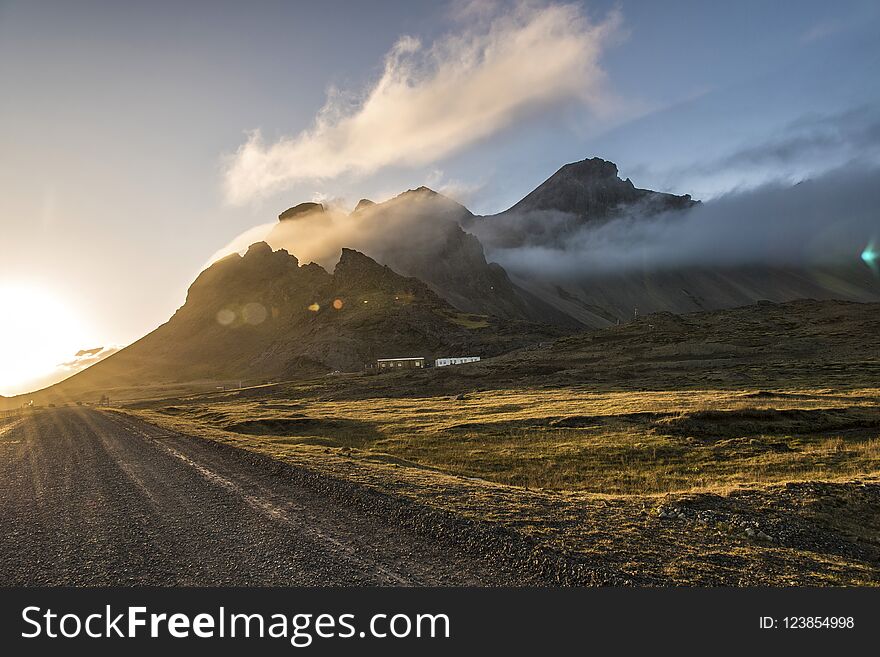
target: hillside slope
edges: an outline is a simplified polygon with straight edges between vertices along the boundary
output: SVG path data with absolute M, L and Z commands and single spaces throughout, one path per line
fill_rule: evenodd
M 203 380 L 241 380 L 250 383 L 343 371 L 358 371 L 377 357 L 463 355 L 492 356 L 529 343 L 561 335 L 561 331 L 540 325 L 467 314 L 456 310 L 418 279 L 404 277 L 355 250 L 345 249 L 332 275 L 315 263 L 301 266 L 295 257 L 282 250 L 274 251 L 264 242 L 253 244 L 244 256 L 233 255 L 219 261 L 200 274 L 189 290 L 186 302 L 168 322 L 130 346 L 65 381 L 33 397 L 41 402 L 51 398 L 77 399 L 124 387 L 156 385 Z
M 627 324 L 570 335 L 551 342 L 526 347 L 483 362 L 419 373 L 416 381 L 387 376 L 376 382 L 342 381 L 334 394 L 356 397 L 424 394 L 447 395 L 474 391 L 507 390 L 523 388 L 566 389 L 573 386 L 586 391 L 658 391 L 768 389 L 834 387 L 841 390 L 877 386 L 880 381 L 880 305 L 828 300 L 801 300 L 781 304 L 765 302 L 723 310 L 677 315 L 666 312 L 643 316 Z

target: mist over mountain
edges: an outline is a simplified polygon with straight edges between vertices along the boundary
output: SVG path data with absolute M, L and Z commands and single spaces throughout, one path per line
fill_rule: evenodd
M 853 165 L 792 185 L 778 182 L 747 190 L 733 192 L 707 202 L 693 203 L 689 198 L 664 195 L 594 204 L 595 211 L 585 214 L 574 203 L 568 211 L 564 193 L 544 205 L 554 210 L 517 210 L 531 195 L 504 213 L 473 222 L 471 228 L 494 257 L 518 274 L 546 276 L 662 271 L 687 267 L 733 267 L 759 265 L 777 267 L 857 265 L 861 251 L 880 235 L 880 222 L 876 210 L 880 201 L 880 168 Z
M 620 180 L 616 164 L 599 158 L 592 158 L 565 165 L 533 191 L 506 211 L 466 222 L 467 227 L 480 237 L 487 246 L 509 248 L 535 243 L 564 247 L 570 239 L 584 229 L 591 229 L 615 218 L 637 215 L 643 217 L 690 208 L 697 203 L 688 195 L 679 196 L 637 188 L 629 178 Z
M 875 209 L 880 201 L 880 176 L 876 167 L 853 165 L 795 185 L 775 183 L 706 201 L 639 188 L 629 179 L 620 179 L 616 164 L 596 157 L 565 165 L 515 205 L 497 215 L 475 216 L 462 205 L 424 187 L 408 191 L 382 204 L 362 200 L 352 214 L 307 203 L 287 211 L 266 238 L 273 245 L 306 254 L 330 267 L 341 246 L 350 245 L 405 274 L 422 279 L 439 295 L 460 310 L 571 326 L 573 321 L 593 328 L 628 320 L 635 314 L 655 311 L 688 312 L 733 307 L 764 299 L 781 302 L 804 298 L 874 301 L 880 299 L 877 277 L 858 257 L 866 246 L 880 237 Z
M 313 203 L 304 203 L 282 212 L 277 223 L 264 239 L 275 248 L 283 248 L 332 268 L 342 248 L 357 249 L 406 276 L 417 277 L 460 311 L 494 315 L 503 318 L 545 322 L 569 326 L 578 325 L 573 319 L 513 284 L 502 266 L 487 261 L 481 241 L 461 227 L 474 217 L 464 206 L 423 186 L 403 193 L 383 203 L 362 199 L 351 213 Z
M 616 178 L 616 168 L 599 166 L 599 181 L 576 179 L 596 173 L 595 166 L 563 169 L 506 213 L 473 220 L 468 227 L 480 238 L 490 257 L 506 268 L 515 283 L 587 325 L 597 327 L 630 319 L 634 314 L 661 311 L 680 313 L 733 307 L 764 299 L 781 302 L 804 298 L 880 301 L 880 285 L 876 272 L 860 259 L 863 251 L 880 238 L 880 220 L 875 212 L 880 202 L 880 169 L 863 163 L 838 169 L 798 184 L 773 183 L 696 204 L 687 196 L 626 193 L 629 184 Z M 592 198 L 577 191 L 583 189 L 596 191 Z

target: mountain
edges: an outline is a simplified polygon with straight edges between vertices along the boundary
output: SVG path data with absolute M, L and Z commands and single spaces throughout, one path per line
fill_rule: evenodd
M 169 321 L 139 341 L 46 391 L 39 399 L 79 397 L 125 387 L 167 385 L 196 381 L 263 381 L 361 369 L 366 363 L 383 356 L 497 355 L 584 329 L 626 324 L 648 313 L 710 311 L 741 306 L 764 300 L 779 302 L 813 298 L 880 302 L 880 282 L 865 266 L 787 267 L 764 265 L 677 266 L 658 269 L 634 267 L 616 274 L 586 270 L 555 274 L 552 267 L 534 268 L 525 276 L 511 264 L 512 274 L 491 260 L 513 244 L 539 249 L 564 242 L 575 228 L 580 238 L 591 239 L 591 231 L 622 215 L 632 222 L 662 211 L 670 222 L 686 216 L 695 203 L 691 198 L 636 188 L 630 180 L 620 180 L 615 164 L 595 158 L 566 165 L 506 212 L 478 218 L 461 204 L 422 186 L 378 204 L 363 198 L 351 213 L 317 203 L 302 203 L 284 211 L 265 241 L 220 260 L 201 273 L 189 289 L 186 302 Z M 305 253 L 309 263 L 302 266 L 291 253 Z
M 362 210 L 370 207 L 375 205 L 375 202 L 369 199 L 363 198 L 362 197 L 356 205 L 352 213 L 353 214 L 357 213 Z
M 682 313 L 729 308 L 766 300 L 780 303 L 800 299 L 838 299 L 865 302 L 880 301 L 880 283 L 869 269 L 856 262 L 848 265 L 790 266 L 765 264 L 696 266 L 683 264 L 664 267 L 634 266 L 614 272 L 586 268 L 554 274 L 552 266 L 508 271 L 514 286 L 588 326 L 599 328 L 629 321 L 635 316 L 664 311 Z M 688 195 L 678 196 L 638 188 L 628 179 L 619 179 L 617 165 L 597 157 L 562 166 L 556 173 L 512 207 L 496 215 L 467 218 L 462 225 L 479 239 L 490 256 L 512 263 L 531 253 L 548 260 L 555 251 L 577 254 L 571 245 L 602 238 L 602 230 L 612 219 L 623 217 L 635 224 L 657 213 L 667 213 L 666 222 L 682 221 L 697 203 Z
M 462 228 L 474 215 L 464 206 L 426 187 L 407 191 L 381 204 L 362 199 L 350 215 L 313 203 L 302 203 L 279 214 L 279 222 L 265 240 L 275 247 L 297 249 L 304 244 L 314 244 L 315 257 L 323 265 L 330 266 L 341 246 L 354 247 L 405 276 L 416 277 L 424 282 L 436 293 L 460 311 L 488 315 L 506 319 L 544 322 L 572 328 L 580 326 L 577 321 L 514 284 L 500 265 L 487 261 L 483 247 L 477 238 Z
M 304 202 L 288 209 L 281 213 L 278 217 L 279 221 L 283 221 L 290 220 L 305 216 L 314 213 L 324 213 L 324 208 L 322 204 L 314 202 Z
M 574 257 L 579 242 L 592 240 L 617 217 L 636 224 L 662 212 L 669 223 L 682 220 L 699 204 L 688 195 L 676 195 L 639 188 L 629 179 L 620 179 L 617 164 L 597 157 L 565 165 L 507 210 L 494 215 L 477 216 L 453 200 L 424 187 L 411 190 L 380 204 L 362 200 L 350 215 L 315 204 L 302 204 L 284 212 L 267 240 L 270 244 L 295 250 L 317 239 L 333 246 L 322 264 L 329 267 L 341 246 L 353 246 L 404 275 L 418 277 L 445 300 L 461 311 L 512 319 L 543 322 L 565 327 L 603 327 L 625 322 L 640 314 L 665 311 L 680 313 L 736 307 L 760 300 L 783 302 L 804 298 L 838 299 L 868 302 L 880 300 L 880 286 L 870 270 L 858 263 L 848 266 L 801 267 L 777 265 L 683 265 L 660 267 L 633 266 L 613 273 L 589 268 L 555 273 L 552 261 L 540 266 L 518 267 L 519 261 L 530 256 L 547 261 L 557 249 Z M 506 269 L 492 260 L 501 260 L 510 266 Z
M 636 188 L 630 179 L 620 180 L 616 164 L 600 158 L 592 158 L 564 165 L 558 171 L 509 209 L 497 214 L 464 222 L 467 227 L 477 229 L 478 235 L 484 236 L 494 245 L 506 248 L 520 246 L 534 240 L 535 236 L 540 236 L 544 244 L 558 243 L 586 224 L 597 224 L 623 215 L 648 216 L 669 211 L 685 210 L 698 203 L 687 194 L 680 196 Z
M 630 179 L 620 180 L 616 164 L 597 157 L 565 165 L 538 187 L 504 213 L 540 211 L 555 211 L 571 213 L 584 220 L 594 221 L 612 217 L 624 211 L 630 211 L 636 206 L 644 215 L 670 210 L 685 209 L 695 204 L 690 195 L 679 196 L 636 188 Z
M 73 399 L 96 398 L 108 390 L 196 381 L 242 380 L 251 383 L 322 374 L 334 371 L 359 371 L 378 357 L 473 355 L 488 357 L 564 333 L 546 326 L 464 313 L 451 306 L 419 279 L 404 277 L 356 250 L 344 249 L 332 274 L 315 263 L 301 265 L 296 257 L 262 242 L 252 245 L 244 255 L 233 254 L 217 262 L 201 273 L 189 288 L 185 304 L 167 322 L 137 342 L 37 396 Z

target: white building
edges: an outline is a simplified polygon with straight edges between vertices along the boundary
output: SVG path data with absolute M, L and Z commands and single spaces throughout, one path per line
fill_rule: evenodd
M 476 356 L 467 356 L 463 357 L 457 357 L 439 358 L 435 360 L 435 366 L 438 367 L 461 364 L 480 361 L 480 357 Z

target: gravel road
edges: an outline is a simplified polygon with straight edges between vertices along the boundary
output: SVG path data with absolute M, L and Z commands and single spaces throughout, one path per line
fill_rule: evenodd
M 407 502 L 375 493 L 203 439 L 173 433 L 128 416 L 82 407 L 40 410 L 0 426 L 0 576 L 4 585 L 531 585 L 584 582 L 584 573 L 571 574 L 551 556 L 541 555 L 525 541 L 475 523 L 438 515 Z

